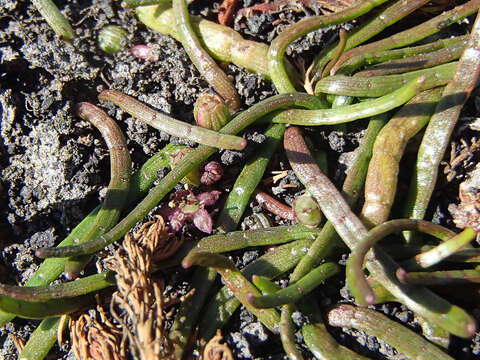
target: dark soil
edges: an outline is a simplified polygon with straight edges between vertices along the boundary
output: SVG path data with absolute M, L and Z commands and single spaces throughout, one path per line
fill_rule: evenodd
M 179 43 L 169 37 L 151 31 L 137 21 L 133 11 L 121 8 L 118 1 L 59 0 L 55 1 L 75 29 L 77 36 L 71 45 L 60 41 L 29 1 L 0 0 L 0 112 L 1 122 L 0 155 L 1 176 L 0 191 L 0 282 L 23 285 L 36 270 L 40 262 L 34 255 L 36 248 L 54 245 L 61 241 L 101 200 L 109 180 L 109 156 L 105 143 L 97 131 L 74 115 L 75 104 L 81 101 L 97 102 L 97 94 L 106 88 L 120 90 L 153 107 L 184 121 L 192 121 L 193 104 L 198 94 L 209 88 L 193 66 Z M 223 333 L 238 359 L 279 359 L 283 357 L 278 336 L 273 336 L 244 309 L 237 313 Z M 178 139 L 144 125 L 110 104 L 105 103 L 101 105 L 116 120 L 126 135 L 135 170 L 168 142 L 179 143 Z M 357 145 L 365 123 L 349 126 L 347 134 L 328 128 L 308 130 L 309 134 L 328 154 L 332 177 L 337 184 L 341 183 L 350 155 Z M 304 16 L 318 14 L 318 9 L 295 9 L 272 14 L 260 14 L 247 19 L 237 17 L 234 27 L 247 38 L 269 43 L 283 27 Z M 126 50 L 111 56 L 102 53 L 95 42 L 98 32 L 108 24 L 117 24 L 127 30 L 129 44 L 156 44 L 160 61 L 151 63 L 136 59 Z M 233 76 L 245 108 L 276 93 L 273 86 L 260 76 L 252 75 L 233 65 L 228 65 L 227 73 Z M 342 342 L 360 353 L 379 359 L 399 359 L 396 351 L 377 339 L 356 331 L 333 330 L 333 334 Z M 248 154 L 255 152 L 255 145 L 263 141 L 262 128 L 252 128 L 243 136 L 249 140 L 248 150 L 241 152 L 223 151 L 215 156 L 229 169 L 221 186 L 230 189 Z M 0 359 L 17 359 L 13 337 L 26 340 L 39 322 L 17 319 L 0 330 Z M 457 202 L 458 185 L 465 175 L 465 170 L 459 170 L 452 182 L 440 181 L 442 196 L 437 196 L 430 212 L 435 221 L 452 226 L 448 205 Z M 292 59 L 308 64 L 323 45 L 335 36 L 333 28 L 312 33 L 295 43 L 288 52 Z M 457 359 L 480 358 L 479 334 L 470 342 L 453 339 L 449 352 Z M 338 302 L 350 300 L 339 279 L 336 285 L 323 287 L 317 294 L 325 307 Z M 456 140 L 475 135 L 468 126 L 478 114 L 472 95 L 456 134 Z M 402 306 L 379 306 L 386 314 L 419 330 L 412 313 Z M 220 2 L 198 1 L 190 8 L 197 14 L 213 19 Z M 285 183 L 299 183 L 291 172 L 272 192 L 290 205 L 296 193 L 282 188 Z M 244 265 L 259 255 L 256 251 L 238 254 L 238 262 Z M 56 348 L 53 358 L 74 358 L 67 345 L 64 349 Z M 275 160 L 275 170 L 288 169 L 288 162 L 280 154 Z M 242 7 L 252 6 L 253 0 L 240 1 Z M 467 166 L 471 170 L 477 162 L 475 156 Z M 252 203 L 249 213 L 261 210 Z M 303 320 L 299 313 L 296 320 L 299 325 Z M 471 312 L 478 315 L 478 308 L 470 308 Z M 278 222 L 279 218 L 271 217 L 272 223 Z M 188 234 L 199 234 L 193 230 L 187 230 Z

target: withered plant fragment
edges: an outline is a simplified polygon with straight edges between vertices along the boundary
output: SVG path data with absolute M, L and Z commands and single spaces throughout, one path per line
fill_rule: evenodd
M 454 222 L 458 228 L 473 228 L 477 233 L 480 232 L 480 165 L 476 165 L 478 166 L 470 173 L 470 177 L 460 184 L 459 191 L 460 204 L 458 206 L 452 204 L 449 206 L 449 210 L 453 217 Z
M 164 330 L 164 307 L 163 282 L 155 281 L 150 275 L 152 259 L 157 250 L 170 240 L 170 236 L 162 218 L 158 215 L 156 223 L 149 223 L 133 235 L 127 234 L 123 243 L 123 248 L 118 249 L 114 256 L 107 259 L 108 266 L 117 273 L 116 277 L 118 290 L 113 294 L 110 309 L 113 316 L 122 326 L 124 336 L 128 336 L 129 348 L 135 359 L 173 359 L 172 354 L 173 347 Z
M 142 226 L 135 235 L 135 238 L 142 238 L 143 243 L 152 243 L 157 244 L 152 257 L 152 262 L 158 262 L 168 258 L 176 253 L 176 252 L 183 243 L 183 237 L 179 238 L 169 235 L 167 227 L 162 217 L 156 214 L 156 220 L 149 221 L 142 225 Z
M 70 336 L 74 353 L 77 360 L 85 360 L 89 359 L 100 360 L 120 360 L 125 358 L 125 339 L 122 335 L 122 331 L 118 324 L 112 323 L 100 305 L 97 308 L 95 317 L 90 316 L 88 313 L 77 316 L 70 319 L 69 326 Z
M 223 342 L 223 338 L 221 334 L 221 330 L 219 328 L 216 335 L 207 343 L 205 347 L 202 355 L 201 360 L 234 360 L 233 354 L 227 344 Z

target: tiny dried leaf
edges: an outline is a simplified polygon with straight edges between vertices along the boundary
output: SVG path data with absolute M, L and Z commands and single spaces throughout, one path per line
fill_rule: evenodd
M 223 340 L 220 329 L 219 329 L 216 334 L 207 344 L 204 349 L 203 354 L 201 360 L 234 360 L 233 354 L 227 344 L 224 343 Z

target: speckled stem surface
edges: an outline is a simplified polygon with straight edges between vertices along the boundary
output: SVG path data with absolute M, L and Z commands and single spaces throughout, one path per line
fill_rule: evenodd
M 394 91 L 377 99 L 365 101 L 355 104 L 332 109 L 311 110 L 293 109 L 280 112 L 273 117 L 272 121 L 276 123 L 288 123 L 294 125 L 315 126 L 340 124 L 350 122 L 355 120 L 373 116 L 386 112 L 399 106 L 408 101 L 417 94 L 424 85 L 426 78 L 422 74 L 410 80 L 407 83 Z
M 215 62 L 203 48 L 190 22 L 190 17 L 187 4 L 185 0 L 172 0 L 173 11 L 177 29 L 179 36 L 181 42 L 190 59 L 200 73 L 220 96 L 224 99 L 232 113 L 238 110 L 241 105 L 239 96 L 235 87 L 225 73 Z
M 99 94 L 99 99 L 103 101 L 110 101 L 141 121 L 157 129 L 178 137 L 190 140 L 202 144 L 218 148 L 241 150 L 245 148 L 246 144 L 246 140 L 240 137 L 220 133 L 215 131 L 174 119 L 162 113 L 156 111 L 143 104 L 132 97 L 115 90 L 106 90 Z
M 396 194 L 400 161 L 408 141 L 424 127 L 433 113 L 436 105 L 440 99 L 442 89 L 433 89 L 418 94 L 398 111 L 383 128 L 378 135 L 375 141 L 372 158 L 370 162 L 365 183 L 365 201 L 361 213 L 362 219 L 369 226 L 375 226 L 387 220 Z
M 342 11 L 328 15 L 306 18 L 288 27 L 273 40 L 269 48 L 268 55 L 268 63 L 270 75 L 279 93 L 295 92 L 295 88 L 289 79 L 284 63 L 284 55 L 287 48 L 294 40 L 310 32 L 326 26 L 333 25 L 349 21 L 366 13 L 375 7 L 387 1 L 385 0 L 367 0 L 361 2 L 357 5 Z
M 480 5 L 480 1 L 476 0 L 472 0 L 451 10 L 444 12 L 432 19 L 421 24 L 381 40 L 352 49 L 344 53 L 335 65 L 331 72 L 333 76 L 346 60 L 360 53 L 367 53 L 380 50 L 385 50 L 402 47 L 416 42 L 438 32 L 476 12 Z
M 454 360 L 435 345 L 429 342 L 420 335 L 400 324 L 390 319 L 384 315 L 376 311 L 364 308 L 360 308 L 349 305 L 343 304 L 332 309 L 328 314 L 328 323 L 332 326 L 347 328 L 354 328 L 363 331 L 380 339 L 393 346 L 401 353 L 410 358 L 420 360 L 427 360 L 435 359 L 444 360 Z
M 422 140 L 419 150 L 414 178 L 409 191 L 405 213 L 409 217 L 420 219 L 424 217 L 429 201 L 437 180 L 439 164 L 442 160 L 451 135 L 463 106 L 476 84 L 480 74 L 480 17 L 477 15 L 468 44 L 459 61 L 452 79 L 445 88 L 440 101 L 436 108 L 435 113 L 429 123 Z M 478 5 L 480 1 L 474 1 Z
M 368 231 L 360 220 L 355 216 L 342 196 L 326 176 L 321 173 L 310 154 L 301 134 L 301 130 L 296 127 L 289 127 L 286 132 L 284 138 L 284 145 L 287 156 L 294 171 L 311 195 L 315 197 L 327 219 L 332 222 L 337 232 L 346 244 L 353 250 L 363 238 L 368 237 Z M 458 336 L 467 338 L 472 336 L 476 329 L 476 321 L 463 310 L 441 298 L 426 288 L 401 284 L 396 277 L 395 271 L 399 267 L 389 256 L 379 249 L 375 249 L 372 255 L 368 257 L 367 266 L 370 272 L 379 282 L 401 302 L 414 311 Z

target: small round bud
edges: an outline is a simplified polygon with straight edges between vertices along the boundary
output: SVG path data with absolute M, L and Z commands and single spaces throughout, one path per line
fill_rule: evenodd
M 322 214 L 320 210 L 316 201 L 309 195 L 305 194 L 296 198 L 294 202 L 292 207 L 295 214 L 297 221 L 301 224 L 313 228 L 317 227 L 320 223 L 322 218 Z
M 228 107 L 224 100 L 218 94 L 204 92 L 198 97 L 194 107 L 194 117 L 197 124 L 202 127 L 217 131 L 223 127 L 230 119 L 230 112 Z
M 223 169 L 221 165 L 217 162 L 215 161 L 211 161 L 204 166 L 204 171 L 202 175 L 201 174 L 200 182 L 205 185 L 209 186 L 214 184 L 220 180 L 223 174 Z
M 98 39 L 98 45 L 101 50 L 108 54 L 113 54 L 122 50 L 126 47 L 127 41 L 127 32 L 119 26 L 113 25 L 108 25 L 99 32 Z

